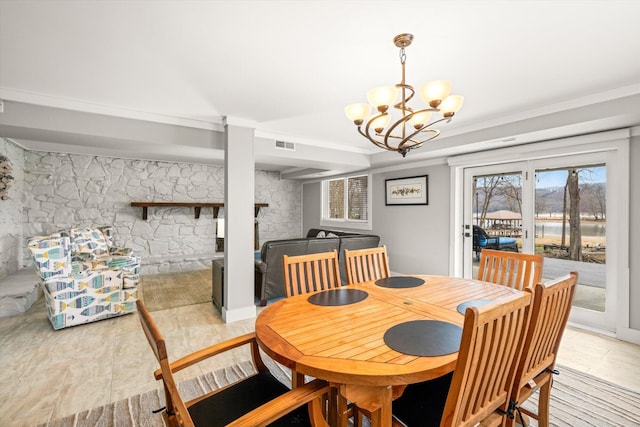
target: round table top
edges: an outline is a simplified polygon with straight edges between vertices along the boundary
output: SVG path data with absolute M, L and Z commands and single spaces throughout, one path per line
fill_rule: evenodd
M 261 348 L 273 359 L 299 373 L 343 384 L 380 385 L 405 385 L 438 377 L 454 370 L 458 352 L 436 356 L 419 356 L 404 354 L 389 347 L 384 340 L 385 333 L 391 328 L 402 323 L 419 320 L 436 320 L 462 326 L 464 316 L 457 311 L 457 306 L 463 302 L 484 299 L 491 299 L 499 303 L 500 299 L 520 292 L 510 288 L 476 280 L 438 276 L 420 276 L 425 282 L 420 286 L 405 288 L 391 288 L 376 286 L 374 281 L 342 287 L 366 291 L 367 297 L 355 303 L 344 305 L 323 306 L 309 303 L 310 293 L 287 298 L 270 305 L 261 312 L 256 321 L 256 335 Z

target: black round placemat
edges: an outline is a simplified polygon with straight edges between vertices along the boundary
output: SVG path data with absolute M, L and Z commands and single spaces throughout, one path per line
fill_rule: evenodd
M 423 279 L 407 276 L 393 276 L 387 278 L 379 279 L 375 282 L 378 286 L 390 288 L 407 288 L 416 287 L 421 285 L 425 283 Z
M 488 304 L 493 302 L 493 300 L 491 299 L 482 299 L 480 300 L 475 300 L 469 301 L 462 303 L 457 306 L 457 311 L 462 314 L 465 314 L 466 308 L 469 307 L 480 307 Z
M 384 342 L 391 348 L 402 353 L 417 356 L 440 356 L 457 352 L 459 349 L 462 331 L 461 327 L 451 323 L 433 320 L 418 320 L 401 323 L 391 328 L 384 334 Z
M 368 293 L 362 290 L 356 289 L 334 289 L 314 294 L 309 297 L 308 301 L 313 304 L 323 306 L 339 306 L 353 304 L 362 301 L 368 297 Z

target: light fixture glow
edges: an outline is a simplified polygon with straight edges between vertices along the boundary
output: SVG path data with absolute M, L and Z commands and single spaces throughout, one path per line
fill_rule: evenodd
M 369 121 L 370 126 L 377 132 L 375 133 L 381 133 L 384 128 L 386 128 L 390 122 L 390 117 L 388 114 L 384 114 L 373 118 Z
M 397 98 L 398 92 L 397 88 L 392 86 L 386 86 L 384 87 L 379 87 L 372 89 L 367 92 L 367 98 L 370 104 L 377 108 L 380 111 L 386 111 L 387 108 L 394 103 Z
M 420 94 L 423 100 L 433 107 L 437 107 L 441 102 L 443 100 L 448 97 L 451 91 L 451 83 L 447 81 L 443 80 L 437 80 L 424 84 L 420 89 Z
M 453 116 L 462 106 L 464 99 L 462 96 L 456 95 L 449 95 L 440 105 L 440 109 L 444 116 L 447 117 Z
M 345 112 L 347 116 L 350 120 L 355 122 L 360 121 L 360 124 L 370 114 L 371 110 L 371 105 L 364 103 L 358 103 L 356 104 L 352 104 L 345 107 Z
M 414 110 L 408 104 L 416 92 L 412 86 L 405 83 L 405 65 L 406 57 L 404 48 L 410 45 L 413 40 L 413 35 L 404 33 L 394 37 L 394 45 L 400 49 L 400 60 L 402 68 L 402 78 L 399 84 L 374 88 L 367 92 L 367 98 L 370 104 L 353 104 L 346 107 L 345 112 L 347 116 L 357 127 L 359 133 L 377 146 L 386 150 L 399 152 L 403 157 L 411 150 L 420 147 L 426 142 L 435 138 L 439 135 L 440 131 L 431 127 L 437 123 L 444 121 L 448 122 L 462 106 L 464 97 L 457 95 L 450 95 L 451 89 L 451 82 L 444 80 L 432 81 L 421 86 L 419 92 L 420 97 L 427 103 L 427 107 Z M 442 117 L 430 122 L 433 112 L 442 113 Z M 394 104 L 398 99 L 398 93 L 401 99 Z M 374 114 L 369 116 L 373 109 Z

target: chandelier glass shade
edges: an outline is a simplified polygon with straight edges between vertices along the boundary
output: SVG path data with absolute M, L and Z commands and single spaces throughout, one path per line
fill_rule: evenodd
M 412 34 L 400 34 L 394 38 L 394 45 L 400 48 L 400 60 L 402 68 L 402 78 L 400 83 L 393 86 L 385 86 L 372 89 L 367 92 L 367 99 L 369 103 L 360 103 L 348 105 L 345 109 L 346 115 L 357 127 L 360 134 L 377 146 L 386 150 L 397 151 L 404 157 L 410 150 L 421 147 L 424 143 L 437 137 L 441 132 L 432 126 L 443 121 L 449 122 L 458 110 L 462 107 L 464 97 L 457 95 L 451 95 L 451 83 L 444 80 L 431 81 L 421 86 L 418 91 L 420 98 L 427 103 L 427 107 L 415 109 L 408 104 L 415 94 L 414 87 L 405 83 L 405 65 L 406 57 L 404 48 L 410 45 L 413 39 Z M 438 113 L 443 115 L 432 121 L 432 113 Z

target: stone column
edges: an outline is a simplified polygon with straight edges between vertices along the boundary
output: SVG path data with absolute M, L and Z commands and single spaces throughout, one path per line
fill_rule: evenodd
M 225 134 L 224 138 L 225 150 L 225 242 L 224 300 L 222 310 L 222 319 L 228 323 L 257 316 L 254 298 L 254 184 L 255 171 L 254 148 L 254 126 L 246 121 L 225 117 L 224 122 Z

